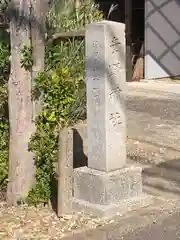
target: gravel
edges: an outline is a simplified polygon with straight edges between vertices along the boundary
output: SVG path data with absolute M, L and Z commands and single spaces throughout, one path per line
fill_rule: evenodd
M 96 228 L 115 221 L 112 219 L 99 219 L 95 217 L 86 215 L 82 213 L 78 213 L 71 215 L 66 215 L 58 218 L 55 212 L 51 211 L 48 207 L 36 207 L 24 205 L 13 207 L 8 207 L 3 201 L 0 205 L 0 239 L 7 240 L 23 240 L 27 239 L 28 240 L 32 239 L 49 240 L 61 239 L 61 238 L 70 234 L 74 231 L 85 229 Z
M 34 239 L 47 240 L 53 240 L 60 239 L 75 232 L 83 229 L 87 229 L 96 228 L 113 222 L 113 219 L 101 219 L 81 213 L 81 212 L 70 215 L 66 215 L 58 218 L 55 212 L 49 208 L 40 206 L 36 207 L 32 206 L 22 205 L 14 207 L 8 207 L 5 202 L 0 202 L 0 239 L 7 240 L 26 240 Z M 156 146 L 129 139 L 127 139 L 127 152 L 128 158 L 130 162 L 135 163 L 155 165 L 159 164 L 163 161 L 173 159 L 178 156 L 176 152 L 172 152 L 170 149 L 160 148 Z

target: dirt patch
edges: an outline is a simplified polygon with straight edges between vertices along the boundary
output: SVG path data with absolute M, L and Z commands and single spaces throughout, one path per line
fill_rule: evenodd
M 58 218 L 56 214 L 48 208 L 42 207 L 32 207 L 24 205 L 15 207 L 7 207 L 5 203 L 0 203 L 0 239 L 13 240 L 21 239 L 25 239 L 29 240 L 31 239 L 44 240 L 52 240 L 59 239 L 65 236 L 68 236 L 72 231 L 92 228 L 96 228 L 100 226 L 103 226 L 112 222 L 112 219 L 108 219 L 104 220 L 96 218 L 95 217 L 86 215 L 82 213 L 78 213 L 71 215 L 62 216 L 61 218 Z

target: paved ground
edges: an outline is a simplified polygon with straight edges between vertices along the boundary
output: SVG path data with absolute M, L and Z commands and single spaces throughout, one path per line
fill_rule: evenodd
M 180 198 L 180 183 L 179 185 L 180 178 L 179 174 L 180 166 L 180 107 L 180 84 L 136 83 L 131 83 L 129 87 L 127 102 L 127 108 L 128 132 L 127 130 L 128 135 L 127 148 L 128 162 L 133 163 L 135 162 L 140 164 L 143 168 L 143 179 L 144 191 L 155 196 L 163 196 L 175 198 Z M 87 164 L 87 141 L 82 141 L 78 134 L 76 141 L 81 145 L 84 144 L 83 148 L 77 156 L 77 160 L 83 158 L 83 163 Z M 87 134 L 84 130 L 85 139 L 87 139 Z
M 141 88 L 137 89 L 131 87 L 131 91 L 129 91 L 127 104 L 128 112 L 128 134 L 130 138 L 142 140 L 151 143 L 164 147 L 169 147 L 175 150 L 180 150 L 180 141 L 179 137 L 180 129 L 180 88 L 179 90 L 179 94 L 174 92 L 165 92 L 166 89 L 160 90 L 150 90 Z
M 179 201 L 165 201 L 160 199 L 156 199 L 152 205 L 148 207 L 137 210 L 128 214 L 124 217 L 119 218 L 117 217 L 115 218 L 113 223 L 107 225 L 93 230 L 87 230 L 68 237 L 62 239 L 65 240 L 118 240 L 175 240 L 180 239 L 180 206 Z
M 127 143 L 128 157 L 129 162 L 135 162 L 139 164 L 143 167 L 143 177 L 144 191 L 155 196 L 162 196 L 162 199 L 157 198 L 151 206 L 134 211 L 127 214 L 123 217 L 115 218 L 112 224 L 93 230 L 88 230 L 72 236 L 66 237 L 65 240 L 102 240 L 150 240 L 154 239 L 161 240 L 175 240 L 180 239 L 180 205 L 179 201 L 180 195 L 180 122 L 180 84 L 173 85 L 165 84 L 142 84 L 134 83 L 129 86 L 129 92 L 127 101 L 128 115 L 128 139 Z M 164 199 L 172 199 L 167 201 Z
M 121 217 L 117 215 L 114 219 L 99 219 L 81 214 L 79 213 L 73 216 L 64 216 L 59 219 L 54 212 L 47 208 L 31 208 L 26 206 L 10 207 L 0 203 L 0 239 L 37 239 L 92 240 L 161 240 L 175 240 L 180 239 L 180 173 L 180 133 L 180 84 L 176 85 L 159 84 L 143 85 L 134 84 L 131 88 L 127 101 L 128 129 L 128 139 L 127 143 L 128 153 L 128 161 L 133 163 L 135 162 L 139 164 L 143 167 L 143 178 L 144 192 L 157 196 L 162 196 L 161 198 L 157 197 L 151 198 L 151 205 L 143 208 L 137 208 Z M 81 230 L 86 227 L 91 228 L 91 230 Z M 63 238 L 66 234 L 70 235 Z
M 127 100 L 128 116 L 128 156 L 131 161 L 135 161 L 140 163 L 144 169 L 143 174 L 144 192 L 158 196 L 164 196 L 172 198 L 180 198 L 180 173 L 179 175 L 180 167 L 180 92 L 180 85 L 171 85 L 166 84 L 162 85 L 153 83 L 149 85 L 145 84 L 139 85 L 137 84 L 131 85 Z

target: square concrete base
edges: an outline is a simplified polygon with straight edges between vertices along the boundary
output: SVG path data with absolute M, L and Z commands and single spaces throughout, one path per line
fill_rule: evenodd
M 74 196 L 73 205 L 75 210 L 88 212 L 97 215 L 104 216 L 113 214 L 117 212 L 121 212 L 130 208 L 134 205 L 144 205 L 144 201 L 147 202 L 147 196 L 142 195 L 142 179 L 141 174 L 142 170 L 141 167 L 133 165 L 128 165 L 121 169 L 114 171 L 108 172 L 104 172 L 92 169 L 85 167 L 78 168 L 74 170 Z
M 97 216 L 100 218 L 108 218 L 114 215 L 122 216 L 123 215 L 128 212 L 139 209 L 140 208 L 148 206 L 152 204 L 154 200 L 154 198 L 155 197 L 144 194 L 141 194 L 140 196 L 128 199 L 122 201 L 118 204 L 101 205 L 97 204 L 93 204 L 87 201 L 84 201 L 80 199 L 73 198 L 73 209 L 76 211 L 82 212 L 93 215 L 93 216 Z

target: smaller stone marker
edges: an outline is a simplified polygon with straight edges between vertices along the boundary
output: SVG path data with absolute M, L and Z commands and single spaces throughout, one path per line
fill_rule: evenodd
M 63 216 L 61 215 L 72 213 L 72 204 L 73 184 L 73 131 L 71 128 L 67 128 L 65 127 L 60 131 L 59 136 L 59 147 L 58 168 L 58 216 Z
M 74 170 L 74 192 L 73 205 L 76 210 L 84 211 L 101 216 L 108 216 L 117 212 L 124 212 L 128 209 L 136 208 L 137 205 L 142 205 L 144 198 L 142 194 L 142 187 L 141 168 L 133 165 L 131 166 L 126 165 L 126 115 L 125 108 L 126 86 L 125 47 L 125 24 L 108 21 L 101 21 L 103 22 L 93 23 L 88 26 L 86 32 L 86 63 L 87 109 L 88 156 L 88 167 L 82 167 Z M 146 205 L 146 201 L 143 203 Z

